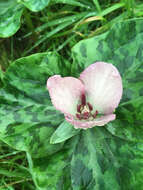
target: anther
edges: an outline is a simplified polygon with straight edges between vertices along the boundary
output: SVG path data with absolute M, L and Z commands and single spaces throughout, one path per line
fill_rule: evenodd
M 81 114 L 78 114 L 77 112 L 76 116 L 80 121 L 82 118 Z
M 96 111 L 93 115 L 93 116 L 95 119 L 98 113 L 97 109 Z
M 87 104 L 89 108 L 90 111 L 94 110 L 93 109 L 92 105 L 88 102 Z
M 77 106 L 77 112 L 81 113 L 81 109 L 82 105 L 80 104 L 78 105 Z

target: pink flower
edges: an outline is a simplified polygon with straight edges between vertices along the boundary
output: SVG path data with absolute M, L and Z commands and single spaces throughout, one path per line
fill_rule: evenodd
M 79 79 L 72 77 L 62 77 L 59 75 L 55 75 L 49 78 L 47 82 L 47 87 L 49 91 L 52 102 L 56 109 L 61 111 L 65 115 L 65 119 L 70 123 L 74 125 L 75 128 L 81 128 L 85 129 L 90 128 L 96 126 L 102 126 L 115 119 L 115 114 L 113 114 L 114 110 L 118 105 L 120 101 L 122 94 L 122 82 L 121 77 L 116 67 L 111 64 L 103 62 L 97 62 L 92 64 L 83 71 L 80 75 Z

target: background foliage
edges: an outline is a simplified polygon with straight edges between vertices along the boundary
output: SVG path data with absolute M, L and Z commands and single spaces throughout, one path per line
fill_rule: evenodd
M 143 174 L 142 170 L 143 160 L 142 144 L 143 134 L 142 130 L 143 124 L 143 59 L 142 47 L 143 29 L 142 11 L 143 5 L 140 1 L 127 0 L 121 1 L 87 1 L 83 0 L 77 1 L 56 0 L 46 1 L 42 0 L 14 1 L 6 0 L 8 1 L 0 1 L 0 31 L 1 41 L 0 80 L 1 84 L 0 93 L 0 136 L 1 144 L 0 148 L 1 152 L 0 161 L 0 189 L 15 189 L 64 190 L 110 190 L 113 186 L 115 190 L 142 190 L 142 183 Z M 65 122 L 62 114 L 54 109 L 51 103 L 46 86 L 47 78 L 55 74 L 60 74 L 63 76 L 74 76 L 78 77 L 80 72 L 86 67 L 96 61 L 103 61 L 110 62 L 116 65 L 122 75 L 124 88 L 124 93 L 120 104 L 116 111 L 117 119 L 103 127 L 95 127 L 86 131 L 80 130 L 75 130 L 69 123 Z M 15 36 L 14 34 L 19 29 Z

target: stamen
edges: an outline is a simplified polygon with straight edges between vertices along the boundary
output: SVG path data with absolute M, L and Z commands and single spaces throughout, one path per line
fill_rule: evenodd
M 79 104 L 77 105 L 77 109 L 76 118 L 80 120 L 86 120 L 90 121 L 97 117 L 98 112 L 97 109 L 94 113 L 93 108 L 93 107 L 88 101 L 86 104 L 86 98 L 85 94 L 81 94 L 81 104 Z
M 81 109 L 82 105 L 80 104 L 78 105 L 77 106 L 77 112 L 81 113 Z
M 81 103 L 83 106 L 86 105 L 86 98 L 85 94 L 82 94 L 81 97 Z
M 76 116 L 80 121 L 82 119 L 82 115 L 77 113 Z
M 97 109 L 96 111 L 93 115 L 93 116 L 95 119 L 98 113 Z
M 94 110 L 93 109 L 92 105 L 88 102 L 87 104 L 89 108 L 90 111 Z

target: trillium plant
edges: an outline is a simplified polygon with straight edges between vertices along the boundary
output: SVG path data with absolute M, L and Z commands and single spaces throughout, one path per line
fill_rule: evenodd
M 97 62 L 92 64 L 83 71 L 78 79 L 73 77 L 62 77 L 59 75 L 55 75 L 49 78 L 47 82 L 47 87 L 49 91 L 52 102 L 56 109 L 61 111 L 65 115 L 65 119 L 70 123 L 76 128 L 81 128 L 85 129 L 94 127 L 95 126 L 102 126 L 115 119 L 116 115 L 113 113 L 118 105 L 120 101 L 122 94 L 123 89 L 122 86 L 122 80 L 120 75 L 116 67 L 111 64 L 103 62 Z

